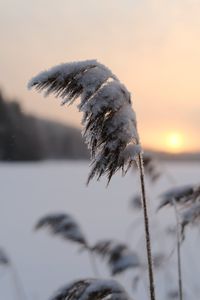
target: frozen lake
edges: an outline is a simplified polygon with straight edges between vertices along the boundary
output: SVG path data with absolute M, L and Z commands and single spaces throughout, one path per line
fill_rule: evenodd
M 51 236 L 45 230 L 34 232 L 33 228 L 39 218 L 44 215 L 51 212 L 66 212 L 72 214 L 80 224 L 91 243 L 104 238 L 114 238 L 123 241 L 127 241 L 127 230 L 135 216 L 129 205 L 130 198 L 138 191 L 138 178 L 137 173 L 129 172 L 123 179 L 120 174 L 114 176 L 108 188 L 106 188 L 106 181 L 102 180 L 98 182 L 92 181 L 89 187 L 85 187 L 89 167 L 87 162 L 70 162 L 62 161 L 58 162 L 47 162 L 19 164 L 14 164 L 0 163 L 1 200 L 0 219 L 0 247 L 4 248 L 16 267 L 25 290 L 26 298 L 21 292 L 16 290 L 12 279 L 13 275 L 9 269 L 0 267 L 0 282 L 1 300 L 34 300 L 46 300 L 60 287 L 69 281 L 83 277 L 93 277 L 92 271 L 87 253 L 78 253 L 78 246 Z M 147 180 L 147 193 L 152 204 L 151 211 L 155 210 L 158 195 L 173 185 L 200 183 L 200 163 L 178 163 L 172 162 L 163 164 L 164 174 L 153 187 Z M 196 238 L 189 238 L 183 246 L 183 256 L 191 258 L 184 263 L 185 280 L 192 280 L 190 300 L 196 300 L 191 293 L 197 293 L 200 264 L 198 257 L 200 244 Z M 163 241 L 162 232 L 162 226 L 153 226 L 161 223 L 152 219 L 152 234 L 154 241 L 154 247 L 167 249 L 171 247 L 167 241 Z M 173 211 L 161 212 L 161 220 L 165 214 L 165 222 L 173 222 Z M 105 266 L 97 262 L 102 276 L 108 277 L 109 273 Z M 138 238 L 138 232 L 143 232 L 143 228 L 132 234 L 133 244 Z M 144 247 L 139 246 L 140 254 L 145 253 Z M 124 284 L 123 274 L 117 278 Z M 143 295 L 141 291 L 135 295 Z M 135 242 L 135 246 L 142 245 Z M 142 299 L 147 299 L 146 295 Z

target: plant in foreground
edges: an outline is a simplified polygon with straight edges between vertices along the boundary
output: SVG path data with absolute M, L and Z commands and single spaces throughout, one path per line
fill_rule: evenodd
M 86 247 L 87 248 L 88 247 L 85 236 L 83 234 L 81 229 L 79 225 L 71 215 L 62 213 L 55 213 L 53 214 L 49 214 L 41 218 L 37 223 L 35 227 L 36 230 L 46 227 L 49 228 L 49 229 L 52 234 L 61 236 L 63 239 L 72 241 L 82 245 Z
M 183 298 L 182 275 L 181 249 L 181 243 L 184 238 L 184 230 L 186 225 L 193 223 L 198 219 L 200 219 L 200 186 L 190 185 L 185 186 L 177 187 L 171 189 L 167 191 L 161 195 L 162 200 L 160 206 L 159 204 L 158 210 L 170 204 L 174 208 L 176 220 L 177 247 L 177 266 L 178 272 L 179 294 L 179 299 L 182 300 Z M 184 213 L 180 216 L 179 208 L 185 209 Z
M 134 252 L 130 250 L 126 244 L 114 241 L 115 240 L 102 240 L 98 242 L 90 249 L 104 259 L 106 259 L 110 268 L 111 275 L 115 275 L 125 271 L 126 270 L 130 268 L 136 268 L 140 267 L 140 261 L 138 255 Z
M 74 242 L 80 245 L 83 250 L 87 250 L 90 254 L 92 259 L 91 261 L 93 265 L 95 276 L 97 272 L 96 267 L 94 264 L 93 255 L 95 254 L 106 260 L 109 266 L 111 275 L 116 275 L 125 271 L 131 268 L 138 270 L 141 266 L 140 260 L 138 254 L 130 250 L 126 244 L 112 240 L 103 240 L 99 241 L 92 246 L 86 241 L 86 238 L 83 234 L 80 226 L 71 215 L 62 213 L 53 214 L 50 214 L 43 217 L 38 221 L 35 227 L 36 230 L 47 227 L 53 235 L 57 235 L 66 240 Z M 87 281 L 81 281 L 82 283 Z
M 124 289 L 120 284 L 113 280 L 87 279 L 83 279 L 71 283 L 67 285 L 61 289 L 53 296 L 51 300 L 102 300 L 106 299 L 119 300 L 129 300 L 130 298 Z
M 62 213 L 56 213 L 58 214 L 53 213 L 55 214 L 49 214 L 41 218 L 37 223 L 35 227 L 36 231 L 37 230 L 45 227 L 49 229 L 52 234 L 57 235 L 64 239 L 65 240 L 71 241 L 78 244 L 82 247 L 87 250 L 90 256 L 92 268 L 95 275 L 99 275 L 93 258 L 93 253 L 86 238 L 83 233 L 80 226 L 77 222 L 71 215 Z
M 177 237 L 176 241 L 177 247 L 177 263 L 178 279 L 179 295 L 179 299 L 182 300 L 183 298 L 182 276 L 182 268 L 181 255 L 181 251 L 180 244 L 181 246 L 180 228 L 180 224 L 179 217 L 177 209 L 177 202 L 180 202 L 184 194 L 190 195 L 191 191 L 191 186 L 187 186 L 183 188 L 174 188 L 166 192 L 161 195 L 162 199 L 162 201 L 158 208 L 158 210 L 163 207 L 169 204 L 171 204 L 174 208 L 175 215 L 176 221 L 176 231 Z
M 11 271 L 12 275 L 13 282 L 16 292 L 16 299 L 23 300 L 27 299 L 26 298 L 26 295 L 19 275 L 16 268 L 15 267 L 11 260 L 7 254 L 4 249 L 0 248 L 0 266 L 7 267 Z
M 131 99 L 129 91 L 109 69 L 95 60 L 89 60 L 85 61 L 68 63 L 59 65 L 41 73 L 32 79 L 29 83 L 29 88 L 35 87 L 39 91 L 46 90 L 45 95 L 53 94 L 63 99 L 62 104 L 70 104 L 80 97 L 79 111 L 83 112 L 83 118 L 82 122 L 84 126 L 83 135 L 90 150 L 92 162 L 92 167 L 88 179 L 88 183 L 95 175 L 98 179 L 103 175 L 107 175 L 108 179 L 108 183 L 116 171 L 120 169 L 125 173 L 135 161 L 137 163 L 140 173 L 140 179 L 146 238 L 147 257 L 149 269 L 149 274 L 150 292 L 151 300 L 155 300 L 154 281 L 151 250 L 151 244 L 145 187 L 144 176 L 143 157 L 137 127 L 136 117 L 131 105 Z

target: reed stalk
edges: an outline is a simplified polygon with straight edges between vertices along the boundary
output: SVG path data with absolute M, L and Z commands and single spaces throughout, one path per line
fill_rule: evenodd
M 146 248 L 147 254 L 148 269 L 149 279 L 149 285 L 150 299 L 152 300 L 156 300 L 155 294 L 154 281 L 153 262 L 151 248 L 151 240 L 149 226 L 149 220 L 147 204 L 146 193 L 145 186 L 144 173 L 143 156 L 141 152 L 138 156 L 138 163 L 140 175 L 141 195 L 143 206 L 144 221 L 145 233 Z

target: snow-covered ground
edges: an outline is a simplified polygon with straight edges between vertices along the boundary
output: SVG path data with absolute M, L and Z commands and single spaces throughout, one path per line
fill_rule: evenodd
M 10 269 L 0 267 L 0 300 L 7 300 L 40 300 L 47 299 L 60 287 L 69 281 L 83 277 L 92 277 L 93 275 L 88 255 L 84 252 L 78 252 L 78 246 L 51 236 L 46 230 L 34 232 L 34 226 L 40 217 L 50 212 L 66 212 L 72 214 L 80 224 L 91 243 L 103 238 L 113 238 L 127 242 L 127 230 L 136 216 L 130 208 L 129 203 L 131 196 L 138 191 L 138 174 L 130 172 L 123 179 L 119 173 L 114 176 L 108 188 L 106 188 L 106 181 L 102 180 L 98 182 L 92 181 L 89 187 L 85 187 L 89 167 L 87 162 L 61 162 L 47 162 L 19 164 L 15 163 L 10 164 L 4 163 L 0 165 L 0 188 L 1 192 L 0 205 L 0 247 L 4 248 L 13 262 L 25 290 L 25 294 L 15 286 L 15 275 Z M 151 207 L 151 211 L 155 210 L 156 196 L 173 185 L 177 185 L 200 182 L 200 163 L 172 163 L 165 163 L 163 167 L 165 174 L 154 186 L 147 182 L 147 191 L 150 201 L 154 203 Z M 198 286 L 200 265 L 199 258 L 199 243 L 196 235 L 191 231 L 183 247 L 184 263 L 184 278 L 188 293 L 198 293 Z M 160 220 L 156 221 L 153 217 L 152 226 L 152 235 L 155 249 L 161 249 L 169 252 L 173 243 L 166 240 L 162 230 L 164 223 L 174 222 L 173 212 L 168 209 L 160 213 Z M 145 254 L 143 241 L 135 241 L 141 239 L 138 234 L 143 232 L 139 225 L 129 238 L 128 242 L 137 248 L 141 255 Z M 109 277 L 108 269 L 98 261 L 98 266 L 102 276 Z M 142 286 L 136 294 L 135 299 L 147 299 L 147 295 L 143 293 Z M 169 274 L 163 276 L 163 271 L 159 271 L 160 277 L 170 280 Z M 122 274 L 117 278 L 126 284 Z M 190 294 L 189 300 L 197 300 Z M 171 284 L 176 287 L 176 280 Z M 130 272 L 124 277 L 132 276 Z M 160 284 L 165 281 L 159 280 Z

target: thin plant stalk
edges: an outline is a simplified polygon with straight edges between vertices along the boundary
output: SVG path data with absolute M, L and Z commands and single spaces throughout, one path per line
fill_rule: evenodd
M 131 235 L 133 234 L 133 229 L 137 228 L 138 225 L 139 227 L 140 216 L 135 219 L 133 221 L 129 226 L 127 229 L 126 236 L 126 243 L 129 244 L 131 239 Z
M 138 163 L 140 175 L 141 194 L 143 206 L 144 221 L 145 233 L 146 246 L 147 254 L 148 269 L 149 277 L 149 284 L 150 298 L 151 300 L 155 300 L 156 299 L 155 294 L 154 282 L 153 263 L 152 255 L 151 250 L 151 240 L 149 226 L 149 221 L 147 205 L 146 194 L 145 188 L 144 173 L 143 156 L 141 152 L 138 156 Z
M 98 278 L 99 276 L 100 278 L 99 272 L 97 268 L 97 267 L 94 254 L 92 250 L 89 248 L 88 247 L 88 252 L 91 265 L 93 273 L 94 273 L 94 276 Z
M 175 213 L 176 223 L 177 243 L 177 262 L 178 276 L 178 280 L 179 298 L 181 300 L 183 300 L 183 295 L 182 278 L 182 269 L 181 252 L 181 242 L 180 229 L 180 225 L 178 212 L 176 202 L 177 201 L 173 200 L 173 204 Z
M 27 299 L 26 295 L 22 282 L 17 270 L 13 264 L 12 264 L 10 268 L 10 269 L 12 272 L 13 282 L 15 286 L 16 293 L 17 299 L 21 300 L 25 300 Z
M 95 255 L 93 251 L 91 246 L 90 245 L 88 241 L 86 241 L 86 245 L 85 243 L 86 249 L 88 253 L 89 258 L 92 271 L 94 276 L 98 278 L 100 277 L 98 269 L 96 264 Z

